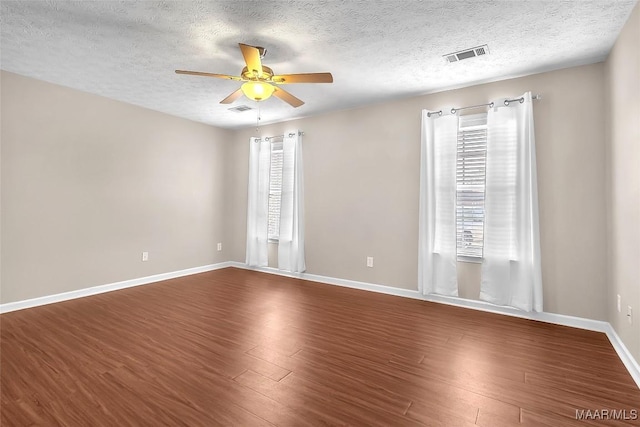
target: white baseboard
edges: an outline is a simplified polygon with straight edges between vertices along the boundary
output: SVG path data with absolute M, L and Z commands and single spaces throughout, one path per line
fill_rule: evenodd
M 609 322 L 545 312 L 538 313 L 534 312 L 525 312 L 511 307 L 499 306 L 483 301 L 436 295 L 423 295 L 418 291 L 356 281 L 341 279 L 306 273 L 291 273 L 268 267 L 251 267 L 241 262 L 230 262 L 228 266 L 263 272 L 282 276 L 298 278 L 311 281 L 375 292 L 445 304 L 482 311 L 527 319 L 605 333 L 623 363 L 640 389 L 640 366 L 626 347 Z
M 525 312 L 512 307 L 495 305 L 486 301 L 464 299 L 464 298 L 435 295 L 425 295 L 422 299 L 430 301 L 488 312 L 544 322 L 600 332 L 606 332 L 609 326 L 608 322 L 560 314 L 544 312 Z
M 609 340 L 623 363 L 640 389 L 640 365 L 629 351 L 620 338 L 611 324 L 607 323 L 607 329 L 605 332 Z
M 243 269 L 268 273 L 287 277 L 298 278 L 309 281 L 363 290 L 416 299 L 423 299 L 421 294 L 417 291 L 363 282 L 317 275 L 306 273 L 292 273 L 270 267 L 251 267 L 243 263 L 237 262 L 230 262 L 230 266 Z
M 92 287 L 51 295 L 31 299 L 8 303 L 0 304 L 0 313 L 6 313 L 19 310 L 83 297 L 152 283 L 165 280 L 215 270 L 231 266 L 230 262 L 223 262 L 221 263 L 213 264 L 171 272 L 163 273 L 145 277 Z

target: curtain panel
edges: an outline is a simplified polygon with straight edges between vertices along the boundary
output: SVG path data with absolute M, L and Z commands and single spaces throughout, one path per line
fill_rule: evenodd
M 247 222 L 246 264 L 255 267 L 268 266 L 268 213 L 269 179 L 271 151 L 270 143 L 264 139 L 250 138 L 248 191 Z
M 458 115 L 446 115 L 442 116 L 435 114 L 429 117 L 427 110 L 423 110 L 422 115 L 419 217 L 419 289 L 424 295 L 433 293 L 450 296 L 458 296 L 457 274 L 456 231 L 456 163 L 458 120 Z
M 496 108 L 490 109 L 487 120 L 488 133 L 487 140 L 485 206 L 484 243 L 480 299 L 494 304 L 512 306 L 524 311 L 543 311 L 539 232 L 536 160 L 533 114 L 531 92 L 522 95 L 523 102 L 513 101 L 506 107 L 503 100 L 495 101 Z
M 302 146 L 302 139 L 301 132 L 297 131 L 284 136 L 283 143 L 283 168 L 280 219 L 280 228 L 278 248 L 278 269 L 294 272 L 302 272 L 306 271 L 304 244 L 304 192 Z

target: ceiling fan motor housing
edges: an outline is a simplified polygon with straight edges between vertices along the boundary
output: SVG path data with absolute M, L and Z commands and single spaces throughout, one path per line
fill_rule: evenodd
M 261 78 L 256 75 L 246 67 L 242 68 L 241 77 L 247 80 L 252 80 L 271 81 L 274 74 L 272 69 L 266 66 L 262 65 L 262 74 Z

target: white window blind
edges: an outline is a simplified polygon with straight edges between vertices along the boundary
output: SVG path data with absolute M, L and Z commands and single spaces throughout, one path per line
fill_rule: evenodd
M 487 113 L 461 116 L 459 122 L 457 149 L 456 200 L 457 256 L 461 257 L 482 258 L 483 252 L 484 209 L 485 187 L 485 177 L 487 134 Z
M 270 177 L 269 188 L 268 219 L 268 238 L 271 240 L 278 240 L 279 236 L 280 212 L 282 185 L 283 150 L 282 143 L 273 143 L 271 147 Z

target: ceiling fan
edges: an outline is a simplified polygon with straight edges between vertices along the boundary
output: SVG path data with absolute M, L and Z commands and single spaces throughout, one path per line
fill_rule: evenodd
M 262 101 L 274 95 L 294 107 L 299 107 L 305 103 L 283 89 L 278 85 L 297 83 L 333 83 L 332 73 L 312 73 L 275 75 L 272 69 L 263 65 L 261 60 L 266 53 L 266 49 L 239 43 L 246 65 L 242 70 L 240 76 L 235 76 L 194 71 L 174 70 L 178 74 L 184 74 L 227 79 L 244 82 L 240 88 L 225 98 L 219 103 L 228 104 L 233 102 L 243 94 L 254 101 Z

